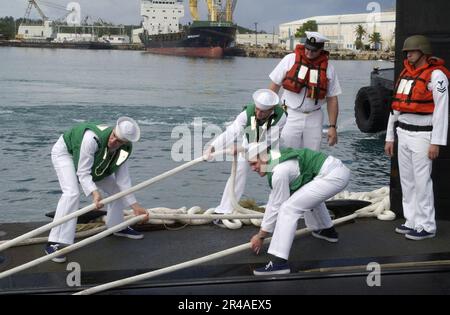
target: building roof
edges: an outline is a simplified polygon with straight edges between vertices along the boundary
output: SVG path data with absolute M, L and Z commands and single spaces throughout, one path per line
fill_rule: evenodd
M 382 22 L 396 22 L 396 14 L 393 10 L 389 12 L 381 12 L 379 17 L 375 14 L 371 13 L 351 14 L 340 15 L 320 16 L 311 17 L 304 19 L 288 22 L 280 25 L 280 27 L 288 27 L 292 25 L 297 25 L 306 23 L 307 21 L 314 20 L 320 25 L 327 24 L 357 24 L 361 23 Z

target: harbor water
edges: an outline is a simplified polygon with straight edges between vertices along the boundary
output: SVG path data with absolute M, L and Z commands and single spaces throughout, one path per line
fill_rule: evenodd
M 0 222 L 45 221 L 44 212 L 54 211 L 61 192 L 50 156 L 51 148 L 61 134 L 76 123 L 86 121 L 97 121 L 112 125 L 120 115 L 134 117 L 141 125 L 142 139 L 135 145 L 130 164 L 131 179 L 136 184 L 160 174 L 183 163 L 172 159 L 172 146 L 180 140 L 176 127 L 183 127 L 202 139 L 204 146 L 211 138 L 201 133 L 207 125 L 216 125 L 223 130 L 251 99 L 251 95 L 256 89 L 269 87 L 268 75 L 280 59 L 233 58 L 218 60 L 200 59 L 154 55 L 137 51 L 108 51 L 40 49 L 1 47 L 0 55 Z M 369 61 L 331 61 L 338 73 L 343 92 L 339 98 L 340 112 L 338 123 L 339 144 L 334 148 L 327 147 L 325 129 L 322 147 L 324 152 L 342 159 L 352 172 L 351 181 L 347 189 L 351 191 L 370 191 L 389 184 L 389 160 L 383 153 L 384 133 L 369 135 L 360 132 L 355 124 L 353 107 L 356 94 L 360 87 L 369 85 L 369 76 L 373 67 L 392 67 L 393 63 Z M 201 164 L 136 193 L 137 200 L 146 208 L 165 206 L 173 208 L 199 206 L 205 209 L 218 205 L 226 181 L 230 173 L 231 162 L 216 162 Z M 245 196 L 263 204 L 267 201 L 269 190 L 266 179 L 252 173 L 249 178 Z M 199 153 L 193 144 L 190 156 L 195 159 Z M 89 204 L 92 199 L 82 196 L 82 206 Z

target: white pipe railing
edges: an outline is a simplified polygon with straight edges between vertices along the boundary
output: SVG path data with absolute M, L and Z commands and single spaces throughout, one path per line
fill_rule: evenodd
M 186 163 L 166 172 L 116 194 L 101 200 L 102 204 L 104 205 L 108 204 L 125 196 L 140 190 L 166 178 L 204 161 L 206 157 L 202 156 L 192 161 Z M 96 207 L 94 203 L 81 209 L 61 218 L 57 219 L 52 222 L 22 235 L 0 245 L 0 252 L 17 244 L 25 240 L 41 234 L 59 225 L 95 209 Z M 218 151 L 212 155 L 216 156 L 229 151 Z
M 187 268 L 204 263 L 243 251 L 251 248 L 250 243 L 246 243 L 209 255 L 188 261 L 164 268 L 135 276 L 107 283 L 84 290 L 74 294 L 75 295 L 88 295 L 97 293 L 145 280 Z M 358 217 L 356 213 L 333 221 L 334 225 L 337 225 L 354 219 Z M 304 229 L 298 230 L 295 235 L 296 237 L 308 234 L 311 232 L 305 228 Z M 263 244 L 267 244 L 272 238 L 266 238 Z
M 138 222 L 143 220 L 147 215 L 140 215 L 129 220 L 125 221 L 106 230 L 100 233 L 85 239 L 81 241 L 61 249 L 51 254 L 46 255 L 34 260 L 5 271 L 0 273 L 0 279 L 7 277 L 19 272 L 36 266 L 42 263 L 50 260 L 58 256 L 64 255 L 85 246 L 97 241 L 123 229 Z

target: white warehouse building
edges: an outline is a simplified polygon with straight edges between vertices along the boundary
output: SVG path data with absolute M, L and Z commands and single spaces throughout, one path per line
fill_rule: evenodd
M 276 34 L 255 34 L 249 33 L 251 34 L 236 34 L 236 43 L 240 45 L 252 46 L 256 46 L 256 45 L 264 47 L 273 46 L 278 46 L 279 42 L 279 36 Z
M 293 38 L 296 32 L 306 21 L 315 20 L 318 26 L 318 31 L 330 39 L 330 43 L 327 44 L 330 49 L 348 49 L 352 50 L 356 49 L 355 45 L 356 37 L 355 30 L 358 25 L 362 25 L 367 33 L 362 39 L 364 44 L 369 45 L 369 35 L 375 32 L 380 33 L 382 41 L 380 49 L 387 50 L 395 45 L 395 36 L 396 16 L 396 12 L 382 12 L 378 14 L 374 13 L 351 14 L 343 15 L 321 16 L 317 16 L 281 24 L 279 28 L 280 37 L 280 41 L 286 45 L 286 48 L 292 50 L 300 40 L 299 38 Z

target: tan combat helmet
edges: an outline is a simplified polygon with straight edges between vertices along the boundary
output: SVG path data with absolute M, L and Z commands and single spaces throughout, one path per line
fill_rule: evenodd
M 418 50 L 422 52 L 423 54 L 428 55 L 432 55 L 432 51 L 431 44 L 428 38 L 422 35 L 415 35 L 409 37 L 405 40 L 403 48 L 403 52 Z

